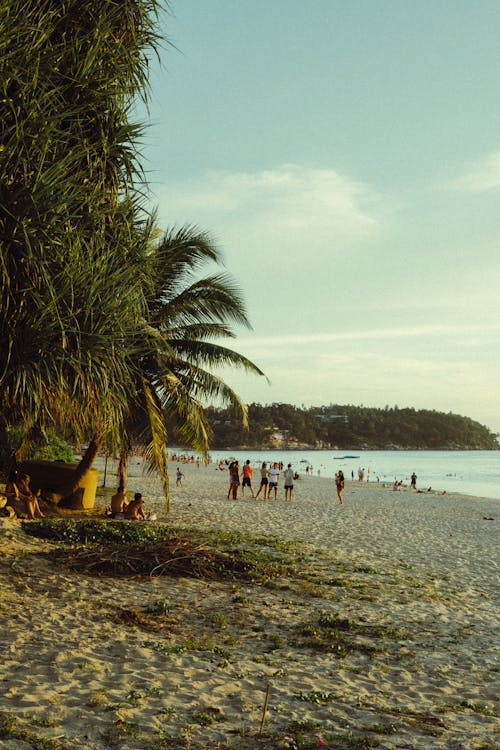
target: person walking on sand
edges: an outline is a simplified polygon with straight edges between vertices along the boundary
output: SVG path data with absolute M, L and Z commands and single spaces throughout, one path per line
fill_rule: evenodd
M 239 465 L 238 460 L 234 460 L 229 466 L 229 486 L 227 498 L 228 500 L 231 495 L 233 500 L 237 500 L 237 494 L 238 488 L 240 484 Z
M 284 480 L 285 496 L 285 500 L 290 500 L 291 502 L 292 497 L 292 493 L 294 485 L 293 483 L 294 479 L 294 473 L 291 464 L 288 464 L 287 468 L 284 472 Z
M 272 490 L 274 489 L 274 498 L 276 499 L 277 497 L 278 481 L 280 474 L 278 463 L 274 462 L 273 467 L 269 471 L 269 483 L 268 498 L 269 498 Z
M 411 476 L 411 489 L 415 490 L 417 489 L 416 484 L 417 480 L 417 476 L 414 471 Z
M 176 485 L 177 487 L 181 487 L 182 485 L 182 480 L 184 475 L 182 473 L 179 466 L 178 468 L 177 466 L 176 473 Z
M 259 488 L 255 497 L 258 498 L 263 489 L 263 498 L 264 500 L 268 499 L 269 481 L 269 471 L 267 467 L 267 463 L 263 462 L 260 472 L 261 474 L 261 478 Z
M 242 497 L 244 497 L 246 485 L 250 490 L 252 498 L 256 498 L 255 497 L 251 483 L 253 471 L 250 460 L 247 460 L 243 466 L 242 471 L 242 477 L 243 475 L 242 484 Z
M 341 506 L 343 503 L 342 495 L 344 491 L 345 481 L 344 475 L 342 470 L 339 470 L 335 476 L 335 481 L 338 499 Z

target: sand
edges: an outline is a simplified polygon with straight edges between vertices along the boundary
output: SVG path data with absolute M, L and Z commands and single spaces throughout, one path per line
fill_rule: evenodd
M 298 541 L 293 553 L 304 567 L 304 575 L 279 579 L 272 586 L 169 578 L 100 578 L 75 574 L 37 555 L 52 545 L 25 535 L 18 520 L 0 520 L 0 640 L 2 652 L 0 712 L 0 748 L 92 749 L 121 748 L 388 748 L 490 750 L 499 746 L 498 597 L 498 532 L 500 501 L 448 494 L 400 492 L 375 484 L 346 483 L 344 504 L 339 507 L 332 478 L 305 477 L 296 483 L 292 502 L 285 502 L 281 488 L 277 500 L 227 499 L 228 475 L 212 466 L 183 465 L 183 487 L 175 487 L 175 463 L 171 466 L 172 490 L 171 512 L 166 519 L 158 481 L 144 476 L 140 460 L 131 460 L 129 491 L 143 491 L 147 507 L 172 526 L 225 529 Z M 339 657 L 318 647 L 318 635 L 333 617 L 349 622 L 348 640 L 354 647 Z M 165 611 L 163 618 L 145 616 L 160 602 Z M 113 466 L 108 465 L 107 484 L 114 484 Z M 260 732 L 267 690 L 268 703 Z

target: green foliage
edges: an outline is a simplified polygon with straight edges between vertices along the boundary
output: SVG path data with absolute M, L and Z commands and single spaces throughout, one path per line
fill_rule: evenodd
M 124 449 L 134 441 L 147 445 L 146 458 L 161 477 L 168 499 L 168 477 L 166 449 L 171 430 L 175 429 L 183 442 L 201 452 L 209 450 L 210 434 L 202 401 L 213 400 L 220 404 L 230 404 L 235 410 L 241 423 L 246 424 L 246 407 L 239 397 L 216 373 L 228 364 L 262 376 L 261 371 L 244 356 L 217 342 L 233 337 L 232 324 L 249 326 L 240 290 L 227 274 L 200 275 L 202 268 L 207 264 L 221 263 L 220 253 L 209 236 L 193 227 L 168 230 L 158 243 L 151 246 L 147 259 L 150 282 L 145 292 L 146 302 L 145 324 L 137 330 L 137 348 L 141 350 L 135 393 L 129 400 L 129 416 L 123 438 Z
M 300 408 L 286 404 L 277 403 L 265 406 L 253 403 L 248 408 L 249 429 L 245 430 L 231 409 L 207 408 L 207 416 L 213 435 L 212 446 L 219 449 L 244 447 L 248 449 L 271 449 L 277 446 L 274 436 L 279 432 L 283 438 L 278 447 L 340 448 L 345 449 L 470 449 L 496 450 L 500 448 L 497 437 L 488 428 L 469 418 L 450 413 L 409 408 L 387 407 L 383 409 L 332 404 L 328 406 Z
M 23 530 L 29 535 L 67 544 L 119 544 L 123 545 L 142 544 L 161 541 L 169 537 L 170 531 L 166 526 L 133 522 L 128 523 L 120 521 L 87 521 L 45 518 L 36 524 L 23 523 Z
M 30 747 L 36 750 L 69 750 L 69 746 L 57 738 L 53 738 L 41 736 L 27 729 L 20 727 L 18 720 L 12 713 L 0 712 L 0 740 L 4 739 L 13 741 L 19 740 L 23 746 Z
M 170 612 L 172 607 L 168 599 L 160 599 L 145 608 L 146 614 L 155 615 L 166 615 Z
M 61 438 L 52 431 L 48 431 L 44 436 L 44 439 L 37 444 L 33 444 L 30 453 L 30 458 L 34 460 L 61 461 L 67 463 L 74 463 L 74 454 L 72 448 Z M 13 428 L 11 429 L 0 429 L 0 472 L 5 473 L 9 470 L 14 453 L 23 440 L 24 432 L 23 428 Z
M 219 708 L 209 706 L 203 709 L 194 710 L 191 715 L 192 722 L 201 726 L 209 726 L 219 722 L 225 721 L 225 717 L 223 713 Z
M 154 31 L 155 0 L 128 0 L 118 5 L 114 0 L 46 0 L 10 0 L 0 28 L 0 120 L 3 126 L 0 153 L 0 334 L 0 402 L 3 419 L 10 425 L 23 425 L 28 432 L 35 425 L 70 424 L 75 431 L 105 426 L 118 432 L 127 393 L 131 385 L 129 336 L 143 312 L 142 236 L 148 223 L 140 207 L 141 171 L 137 161 L 137 145 L 141 128 L 128 120 L 133 97 L 145 95 L 148 65 L 147 54 L 158 42 Z
M 49 434 L 47 443 L 37 448 L 32 454 L 32 458 L 35 460 L 60 461 L 67 463 L 74 463 L 74 453 L 72 449 L 64 440 L 53 434 Z

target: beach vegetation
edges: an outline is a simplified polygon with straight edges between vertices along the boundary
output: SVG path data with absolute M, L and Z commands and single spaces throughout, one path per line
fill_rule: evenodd
M 101 732 L 101 737 L 108 747 L 112 749 L 122 747 L 124 742 L 139 738 L 141 734 L 140 727 L 135 723 L 118 718 L 113 724 Z
M 90 707 L 103 707 L 109 704 L 109 698 L 107 692 L 103 690 L 98 690 L 92 694 L 90 698 L 87 703 Z
M 235 604 L 239 604 L 243 606 L 251 606 L 253 601 L 252 598 L 246 595 L 242 594 L 235 594 L 232 598 L 232 602 Z
M 0 712 L 0 740 L 19 740 L 35 750 L 71 750 L 70 744 L 60 738 L 46 737 L 21 726 L 20 722 L 16 716 L 9 712 Z M 53 726 L 47 724 L 43 726 Z
M 396 724 L 388 722 L 378 722 L 373 724 L 366 727 L 366 731 L 371 732 L 378 734 L 384 734 L 388 735 L 390 734 L 394 734 L 398 732 L 398 727 Z
M 436 711 L 440 713 L 453 712 L 465 712 L 467 711 L 485 716 L 489 716 L 497 718 L 500 718 L 500 712 L 496 711 L 488 705 L 480 703 L 476 703 L 464 700 L 459 703 L 446 703 L 436 706 Z
M 152 576 L 166 575 L 195 577 L 225 580 L 251 580 L 270 585 L 274 579 L 284 575 L 292 569 L 292 556 L 273 549 L 271 539 L 263 538 L 264 548 L 248 535 L 241 535 L 246 544 L 233 544 L 234 535 L 209 531 L 187 532 L 183 530 L 176 530 L 160 524 L 143 524 L 106 521 L 84 521 L 65 519 L 42 519 L 38 524 L 23 523 L 23 528 L 28 534 L 63 543 L 57 548 L 46 553 L 49 558 L 72 569 L 96 575 L 112 575 L 119 576 L 137 574 Z
M 295 629 L 295 637 L 298 647 L 328 652 L 337 657 L 342 658 L 353 652 L 358 652 L 369 655 L 383 652 L 386 648 L 379 642 L 389 639 L 397 640 L 403 636 L 403 630 L 387 625 L 358 622 L 331 612 L 321 612 L 314 621 L 300 623 Z
M 146 606 L 145 610 L 146 614 L 155 615 L 166 615 L 171 612 L 172 606 L 168 599 L 162 599 L 158 600 L 151 604 Z
M 208 706 L 202 709 L 193 710 L 190 715 L 190 718 L 193 723 L 203 726 L 208 726 L 225 721 L 225 716 L 221 709 L 215 706 L 213 707 Z
M 30 723 L 33 725 L 43 727 L 55 727 L 61 725 L 61 718 L 53 715 L 47 715 L 43 716 L 30 716 Z
M 301 701 L 313 703 L 319 705 L 324 705 L 330 703 L 336 702 L 340 700 L 339 696 L 333 691 L 324 691 L 312 690 L 308 692 L 300 691 L 296 697 Z

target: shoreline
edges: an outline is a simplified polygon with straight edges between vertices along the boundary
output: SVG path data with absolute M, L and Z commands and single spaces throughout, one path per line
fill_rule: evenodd
M 365 478 L 375 483 L 377 477 L 384 483 L 392 485 L 395 479 L 404 481 L 409 485 L 411 473 L 417 472 L 419 489 L 432 487 L 434 491 L 500 499 L 500 489 L 498 489 L 498 463 L 496 453 L 491 451 L 368 451 L 359 456 L 338 456 L 329 451 L 303 452 L 295 456 L 293 452 L 285 453 L 276 450 L 272 455 L 266 451 L 257 451 L 244 454 L 244 458 L 251 458 L 255 469 L 259 461 L 282 460 L 285 465 L 289 462 L 303 474 L 307 464 L 314 464 L 315 472 L 319 467 L 322 473 L 332 477 L 337 469 L 342 469 L 346 478 L 350 478 L 352 470 L 357 481 L 358 468 L 365 468 Z M 216 458 L 227 458 L 235 454 L 228 451 L 223 454 L 212 454 Z M 298 456 L 303 459 L 297 463 Z

